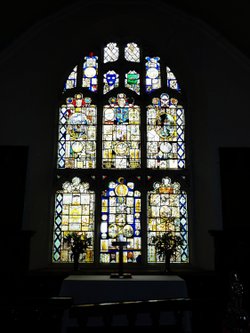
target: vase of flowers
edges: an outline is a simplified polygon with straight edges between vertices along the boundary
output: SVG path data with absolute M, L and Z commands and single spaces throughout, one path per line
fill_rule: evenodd
M 170 265 L 171 257 L 174 255 L 183 243 L 183 239 L 172 231 L 165 231 L 167 232 L 157 234 L 157 235 L 151 237 L 151 244 L 149 244 L 155 246 L 156 254 L 159 256 L 160 260 L 164 260 L 165 264 L 165 269 L 163 270 L 167 273 L 171 272 Z
M 73 260 L 74 264 L 74 271 L 77 271 L 79 268 L 79 263 L 80 255 L 86 253 L 87 248 L 91 245 L 91 238 L 88 238 L 86 234 L 82 233 L 73 232 L 68 234 L 64 237 L 64 241 L 71 249 L 71 260 Z

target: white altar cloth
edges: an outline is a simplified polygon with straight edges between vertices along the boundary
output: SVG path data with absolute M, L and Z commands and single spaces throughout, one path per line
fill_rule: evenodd
M 176 275 L 133 275 L 132 278 L 123 279 L 119 278 L 112 278 L 108 275 L 71 275 L 63 280 L 60 291 L 60 296 L 72 296 L 74 304 L 94 303 L 105 302 L 130 301 L 136 300 L 161 299 L 168 298 L 189 297 L 185 280 Z M 143 314 L 137 316 L 137 324 L 150 325 L 150 316 Z M 172 313 L 172 320 L 168 314 L 161 313 L 161 323 L 168 322 L 175 319 Z M 126 325 L 125 318 L 117 318 L 113 322 L 114 325 Z M 189 316 L 185 316 L 185 331 L 190 333 L 190 320 Z M 100 321 L 97 320 L 93 321 L 90 317 L 88 325 L 103 325 Z

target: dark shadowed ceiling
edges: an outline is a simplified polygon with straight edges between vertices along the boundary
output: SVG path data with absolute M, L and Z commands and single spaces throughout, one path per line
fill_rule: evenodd
M 250 0 L 238 0 L 232 1 L 210 0 L 162 0 L 162 1 L 206 23 L 223 36 L 232 44 L 248 57 L 250 57 L 250 13 L 249 6 Z M 47 17 L 78 2 L 85 2 L 77 0 L 37 0 L 33 2 L 27 0 L 23 0 L 18 2 L 6 1 L 2 4 L 0 14 L 0 49 L 4 49 L 9 45 L 23 33 L 29 29 L 35 24 Z

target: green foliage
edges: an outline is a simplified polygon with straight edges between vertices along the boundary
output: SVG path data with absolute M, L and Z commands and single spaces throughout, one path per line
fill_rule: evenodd
M 159 256 L 160 258 L 165 259 L 167 258 L 165 257 L 170 257 L 174 254 L 175 254 L 178 248 L 182 245 L 183 245 L 183 240 L 180 236 L 176 235 L 172 231 L 168 231 L 151 237 L 151 245 L 155 246 L 156 252 Z
M 91 238 L 88 238 L 83 232 L 82 234 L 75 232 L 73 232 L 68 234 L 66 235 L 68 236 L 64 237 L 64 242 L 68 244 L 67 245 L 71 247 L 72 255 L 74 257 L 79 257 L 79 255 L 85 253 L 89 245 L 91 245 Z

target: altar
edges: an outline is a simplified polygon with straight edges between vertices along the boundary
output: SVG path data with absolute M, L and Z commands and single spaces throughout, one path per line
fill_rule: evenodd
M 110 275 L 70 275 L 63 280 L 60 291 L 60 296 L 68 296 L 73 297 L 74 304 L 100 303 L 125 301 L 148 300 L 158 300 L 166 298 L 182 298 L 189 297 L 185 280 L 176 275 L 134 275 L 129 279 L 110 278 Z M 145 327 L 145 325 L 150 325 L 150 318 L 145 314 L 138 317 L 138 327 L 142 322 Z M 185 317 L 185 332 L 190 332 L 190 318 L 188 314 Z M 169 321 L 173 320 L 168 312 L 168 314 L 161 313 L 161 321 Z M 113 323 L 116 325 L 126 326 L 124 318 L 119 318 Z M 91 325 L 103 325 L 96 320 L 88 323 Z

